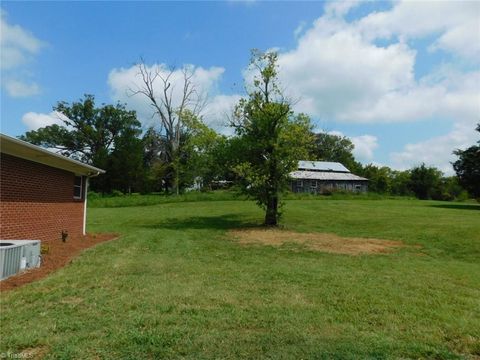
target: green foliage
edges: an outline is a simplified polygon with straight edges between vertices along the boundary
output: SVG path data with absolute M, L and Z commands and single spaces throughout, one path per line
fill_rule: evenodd
M 233 169 L 237 175 L 242 192 L 250 196 L 266 211 L 265 218 L 265 225 L 277 225 L 280 214 L 279 209 L 281 205 L 280 196 L 287 188 L 289 180 L 289 173 L 297 168 L 299 160 L 307 158 L 313 142 L 310 119 L 305 115 L 301 114 L 294 116 L 290 105 L 284 98 L 279 89 L 277 75 L 277 54 L 253 51 L 250 66 L 256 73 L 247 99 L 241 99 L 235 110 L 233 124 L 237 137 L 231 141 L 235 163 Z
M 392 195 L 407 196 L 413 195 L 409 187 L 410 181 L 410 171 L 396 171 L 394 170 L 390 172 L 390 192 Z
M 95 99 L 93 95 L 85 95 L 83 99 L 70 104 L 62 100 L 52 109 L 61 115 L 62 125 L 52 125 L 29 132 L 19 138 L 25 141 L 42 146 L 56 149 L 62 154 L 82 161 L 105 170 L 106 174 L 92 179 L 91 184 L 92 189 L 108 193 L 113 188 L 129 191 L 136 181 L 137 174 L 142 172 L 142 147 L 137 138 L 141 131 L 139 122 L 134 111 L 128 111 L 123 104 L 95 106 Z
M 369 181 L 369 190 L 378 193 L 384 194 L 390 192 L 391 184 L 391 169 L 387 167 L 380 167 L 370 164 L 362 168 L 362 176 L 366 177 Z
M 431 199 L 439 187 L 441 182 L 442 174 L 439 170 L 433 167 L 427 167 L 423 164 L 419 166 L 412 169 L 410 173 L 410 180 L 409 187 L 416 197 L 420 199 Z
M 315 143 L 313 153 L 314 157 L 319 160 L 324 161 L 340 162 L 342 164 L 355 174 L 361 168 L 361 164 L 356 161 L 352 152 L 354 148 L 354 145 L 350 139 L 346 137 L 327 133 L 328 132 L 322 132 L 314 135 L 315 137 Z
M 453 166 L 459 179 L 461 185 L 470 192 L 470 194 L 480 200 L 480 139 L 477 146 L 474 145 L 463 151 L 459 150 L 454 151 L 454 154 L 458 156 L 458 160 L 453 163 Z M 476 130 L 480 133 L 480 124 L 478 124 Z
M 182 122 L 184 127 L 183 134 L 183 140 L 180 147 L 177 166 L 182 185 L 185 187 L 191 186 L 196 181 L 200 182 L 200 187 L 204 189 L 209 187 L 213 180 L 221 180 L 222 170 L 222 165 L 219 160 L 219 154 L 222 150 L 226 141 L 226 137 L 218 134 L 204 123 L 201 118 L 189 111 L 184 111 L 182 118 Z
M 101 195 L 97 193 L 89 193 L 88 204 L 89 208 L 110 208 L 125 207 L 148 206 L 171 203 L 177 203 L 201 201 L 227 201 L 232 200 L 245 199 L 244 197 L 240 196 L 235 192 L 218 190 L 213 192 L 199 191 L 192 191 L 183 193 L 177 196 L 177 195 L 162 193 L 143 195 L 125 195 L 115 191 L 107 195 Z

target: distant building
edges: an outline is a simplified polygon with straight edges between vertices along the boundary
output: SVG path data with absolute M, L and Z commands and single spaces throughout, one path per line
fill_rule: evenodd
M 289 174 L 292 180 L 291 185 L 291 190 L 296 193 L 312 193 L 319 194 L 326 193 L 338 190 L 357 192 L 367 192 L 368 188 L 368 179 L 352 174 L 347 168 L 340 163 L 336 162 L 312 161 L 299 161 L 298 170 Z

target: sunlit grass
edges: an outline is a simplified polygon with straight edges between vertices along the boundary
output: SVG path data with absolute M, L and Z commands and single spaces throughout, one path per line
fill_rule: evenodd
M 1 325 L 0 352 L 19 352 L 27 348 L 44 348 L 48 358 L 105 358 L 112 359 L 175 358 L 207 359 L 218 358 L 330 358 L 347 359 L 370 358 L 437 358 L 442 359 L 473 358 L 480 355 L 480 212 L 479 205 L 409 200 L 330 200 L 326 201 L 310 200 L 289 200 L 284 208 L 283 227 L 292 231 L 333 233 L 343 236 L 370 237 L 402 241 L 410 246 L 388 255 L 353 256 L 322 253 L 299 248 L 242 245 L 227 237 L 228 229 L 260 225 L 264 214 L 250 201 L 191 201 L 136 207 L 93 208 L 89 210 L 89 232 L 121 232 L 122 238 L 88 250 L 67 267 L 41 281 L 1 295 Z

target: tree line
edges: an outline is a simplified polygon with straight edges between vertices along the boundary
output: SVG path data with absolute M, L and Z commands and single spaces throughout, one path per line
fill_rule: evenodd
M 453 167 L 457 176 L 446 177 L 438 169 L 422 164 L 406 171 L 393 170 L 386 166 L 362 165 L 353 155 L 354 144 L 347 137 L 321 132 L 315 134 L 311 120 L 306 114 L 294 114 L 291 103 L 283 94 L 278 83 L 277 55 L 273 52 L 267 53 L 253 51 L 250 66 L 255 75 L 251 84 L 246 84 L 247 96 L 239 101 L 228 120 L 235 133 L 230 137 L 220 134 L 205 124 L 200 114 L 206 99 L 193 84 L 191 68 L 182 68 L 180 80 L 175 71 L 148 67 L 142 60 L 138 65 L 141 85 L 130 90 L 131 96 L 143 96 L 150 104 L 157 125 L 144 129 L 134 111 L 129 110 L 122 103 L 97 105 L 92 94 L 71 103 L 60 101 L 52 109 L 61 115 L 61 125 L 51 125 L 23 134 L 20 138 L 28 142 L 56 150 L 60 153 L 106 170 L 106 174 L 91 180 L 91 190 L 105 194 L 138 192 L 142 193 L 161 192 L 177 194 L 192 188 L 213 189 L 232 182 L 266 210 L 265 224 L 275 225 L 281 212 L 281 195 L 288 187 L 288 173 L 296 169 L 298 160 L 339 161 L 355 174 L 368 178 L 370 191 L 383 194 L 415 196 L 422 199 L 454 200 L 480 196 L 480 142 L 464 151 L 454 150 L 458 158 Z M 476 130 L 480 132 L 480 124 Z

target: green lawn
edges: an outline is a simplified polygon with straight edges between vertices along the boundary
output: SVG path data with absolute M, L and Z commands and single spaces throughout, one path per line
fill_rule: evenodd
M 19 352 L 28 348 L 41 348 L 48 358 L 78 359 L 84 358 L 131 359 L 185 358 L 192 359 L 232 358 L 315 359 L 401 358 L 476 359 L 480 356 L 480 205 L 408 200 L 289 200 L 285 209 L 283 224 L 288 229 L 303 232 L 329 232 L 344 236 L 371 237 L 396 240 L 423 248 L 409 247 L 388 255 L 348 256 L 309 251 L 293 247 L 243 246 L 226 237 L 227 229 L 255 225 L 262 221 L 262 213 L 253 203 L 245 201 L 205 201 L 170 203 L 139 207 L 90 208 L 89 232 L 120 232 L 121 238 L 86 251 L 70 265 L 41 281 L 1 295 L 1 325 L 0 352 Z

